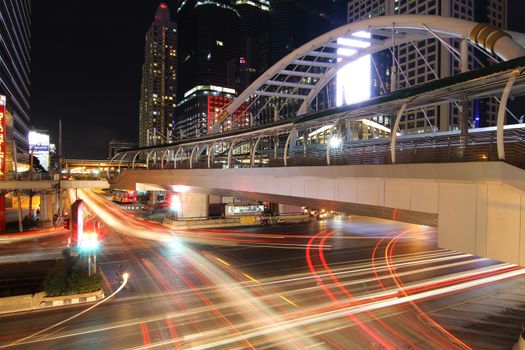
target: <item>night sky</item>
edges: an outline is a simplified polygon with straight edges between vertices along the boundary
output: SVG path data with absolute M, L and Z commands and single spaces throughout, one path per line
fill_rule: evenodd
M 140 92 L 141 68 L 144 57 L 144 37 L 153 19 L 155 11 L 160 1 L 146 0 L 129 2 L 100 0 L 84 1 L 61 0 L 47 1 L 37 0 L 32 2 L 32 18 L 31 111 L 32 127 L 51 131 L 52 142 L 58 143 L 58 119 L 62 118 L 65 156 L 71 158 L 103 159 L 107 157 L 108 141 L 114 137 L 138 142 L 138 116 Z M 523 0 L 509 0 L 509 29 L 525 32 L 525 23 L 522 19 Z M 174 15 L 175 0 L 167 1 Z

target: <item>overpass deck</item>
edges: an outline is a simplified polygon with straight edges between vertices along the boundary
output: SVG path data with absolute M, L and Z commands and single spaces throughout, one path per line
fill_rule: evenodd
M 210 168 L 288 166 L 293 165 L 385 164 L 398 163 L 480 161 L 503 160 L 518 166 L 523 166 L 524 124 L 504 126 L 502 122 L 497 128 L 470 129 L 467 136 L 457 132 L 436 132 L 417 135 L 398 135 L 397 131 L 386 138 L 361 141 L 354 141 L 350 136 L 346 122 L 396 113 L 399 120 L 402 110 L 419 109 L 429 106 L 453 101 L 459 103 L 464 99 L 485 98 L 503 91 L 508 84 L 509 79 L 513 79 L 512 92 L 516 96 L 525 92 L 525 56 L 506 62 L 398 91 L 360 103 L 308 114 L 266 125 L 262 125 L 218 134 L 207 135 L 196 139 L 185 139 L 173 143 L 136 149 L 118 153 L 110 162 L 116 173 L 120 172 L 120 167 L 153 169 L 160 168 Z M 330 138 L 339 138 L 341 143 L 334 147 L 330 146 Z M 323 134 L 323 139 L 308 136 L 313 132 Z

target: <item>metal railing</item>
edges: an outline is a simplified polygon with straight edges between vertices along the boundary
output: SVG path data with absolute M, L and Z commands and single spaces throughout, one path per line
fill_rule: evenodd
M 443 163 L 497 161 L 496 128 L 483 128 L 481 129 L 471 129 L 467 135 L 463 136 L 457 131 L 429 134 L 417 134 L 398 137 L 396 145 L 396 164 L 425 163 Z M 390 138 L 381 138 L 363 141 L 342 141 L 338 147 L 327 149 L 330 145 L 326 143 L 307 143 L 306 147 L 301 143 L 292 144 L 288 152 L 286 166 L 364 165 L 369 164 L 392 164 Z M 284 157 L 284 145 L 280 144 L 277 148 L 253 149 L 255 142 L 251 142 L 251 147 L 242 151 L 232 151 L 229 168 L 264 167 L 280 167 L 285 166 Z M 525 169 L 525 124 L 506 126 L 504 131 L 505 161 L 511 164 Z M 222 168 L 228 168 L 228 155 L 223 152 L 210 157 L 209 164 L 205 153 L 196 156 L 191 163 L 191 169 Z M 190 154 L 185 154 L 175 162 L 171 160 L 162 164 L 157 160 L 151 160 L 148 165 L 148 169 L 190 169 Z

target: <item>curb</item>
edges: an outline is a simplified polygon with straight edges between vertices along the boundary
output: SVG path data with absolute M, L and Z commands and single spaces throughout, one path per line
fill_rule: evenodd
M 11 314 L 21 312 L 39 310 L 55 307 L 99 301 L 105 298 L 105 295 L 103 289 L 97 291 L 88 293 L 70 295 L 53 297 L 46 297 L 44 292 L 35 293 L 34 295 L 30 294 L 11 297 L 0 298 L 0 315 L 5 314 Z
M 47 308 L 68 305 L 90 302 L 98 301 L 104 299 L 105 295 L 102 289 L 95 292 L 64 296 L 54 297 L 43 297 L 43 298 L 38 307 L 39 308 Z

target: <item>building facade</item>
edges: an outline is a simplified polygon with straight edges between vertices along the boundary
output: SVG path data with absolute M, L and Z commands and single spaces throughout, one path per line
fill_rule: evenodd
M 372 60 L 376 65 L 372 74 L 373 88 L 376 94 L 404 88 L 460 73 L 459 63 L 454 59 L 448 50 L 443 48 L 437 39 L 428 39 L 415 44 L 398 45 L 393 51 L 397 58 L 399 64 L 393 64 L 392 55 L 387 53 L 382 56 L 372 55 Z M 507 0 L 349 0 L 348 5 L 348 23 L 382 15 L 415 14 L 449 16 L 479 22 L 487 22 L 497 27 L 505 29 L 507 25 L 506 13 L 507 9 Z M 407 133 L 416 132 L 423 132 L 438 129 L 444 131 L 459 128 L 459 109 L 456 105 L 450 104 L 406 112 L 400 123 L 400 129 Z M 494 125 L 497 108 L 495 101 L 485 100 L 476 100 L 469 103 L 469 113 L 471 126 L 485 126 Z M 472 51 L 471 57 L 476 57 L 478 63 L 489 64 L 486 58 Z M 451 44 L 459 49 L 460 41 L 452 41 Z M 474 67 L 474 59 L 470 58 L 469 66 Z M 391 73 L 397 71 L 395 79 L 391 79 Z M 377 89 L 381 84 L 381 90 Z
M 179 53 L 178 58 L 178 104 L 176 114 L 176 135 L 177 139 L 203 136 L 209 132 L 209 124 L 210 112 L 215 108 L 215 104 L 237 97 L 239 82 L 240 48 L 240 14 L 232 1 L 226 0 L 212 0 L 206 1 L 186 0 L 179 2 L 177 12 Z
M 131 142 L 125 140 L 117 139 L 113 139 L 109 141 L 108 150 L 108 159 L 111 159 L 110 160 L 118 153 L 125 150 L 133 149 L 137 147 L 137 145 Z
M 271 18 L 270 36 L 271 64 L 275 63 L 292 51 L 309 41 L 325 33 L 346 23 L 345 8 L 348 0 L 332 0 L 328 1 L 308 0 L 272 0 L 271 5 L 272 9 Z
M 240 42 L 239 48 L 240 52 L 239 65 L 239 82 L 237 85 L 237 91 L 242 91 L 261 74 L 269 68 L 270 64 L 270 32 L 269 30 L 271 9 L 269 0 L 236 0 L 235 5 L 240 17 Z
M 142 77 L 139 119 L 139 146 L 143 146 L 166 143 L 173 139 L 173 134 L 177 93 L 177 28 L 176 23 L 172 22 L 167 4 L 161 3 L 156 12 L 154 21 L 146 34 L 145 47 L 145 58 L 142 70 Z
M 7 163 L 7 171 L 12 170 L 12 141 L 16 142 L 18 162 L 28 164 L 28 138 L 30 119 L 30 51 L 31 9 L 31 0 L 5 0 L 0 2 L 0 49 L 0 95 L 5 96 L 6 105 L 5 123 L 7 133 L 4 138 Z

